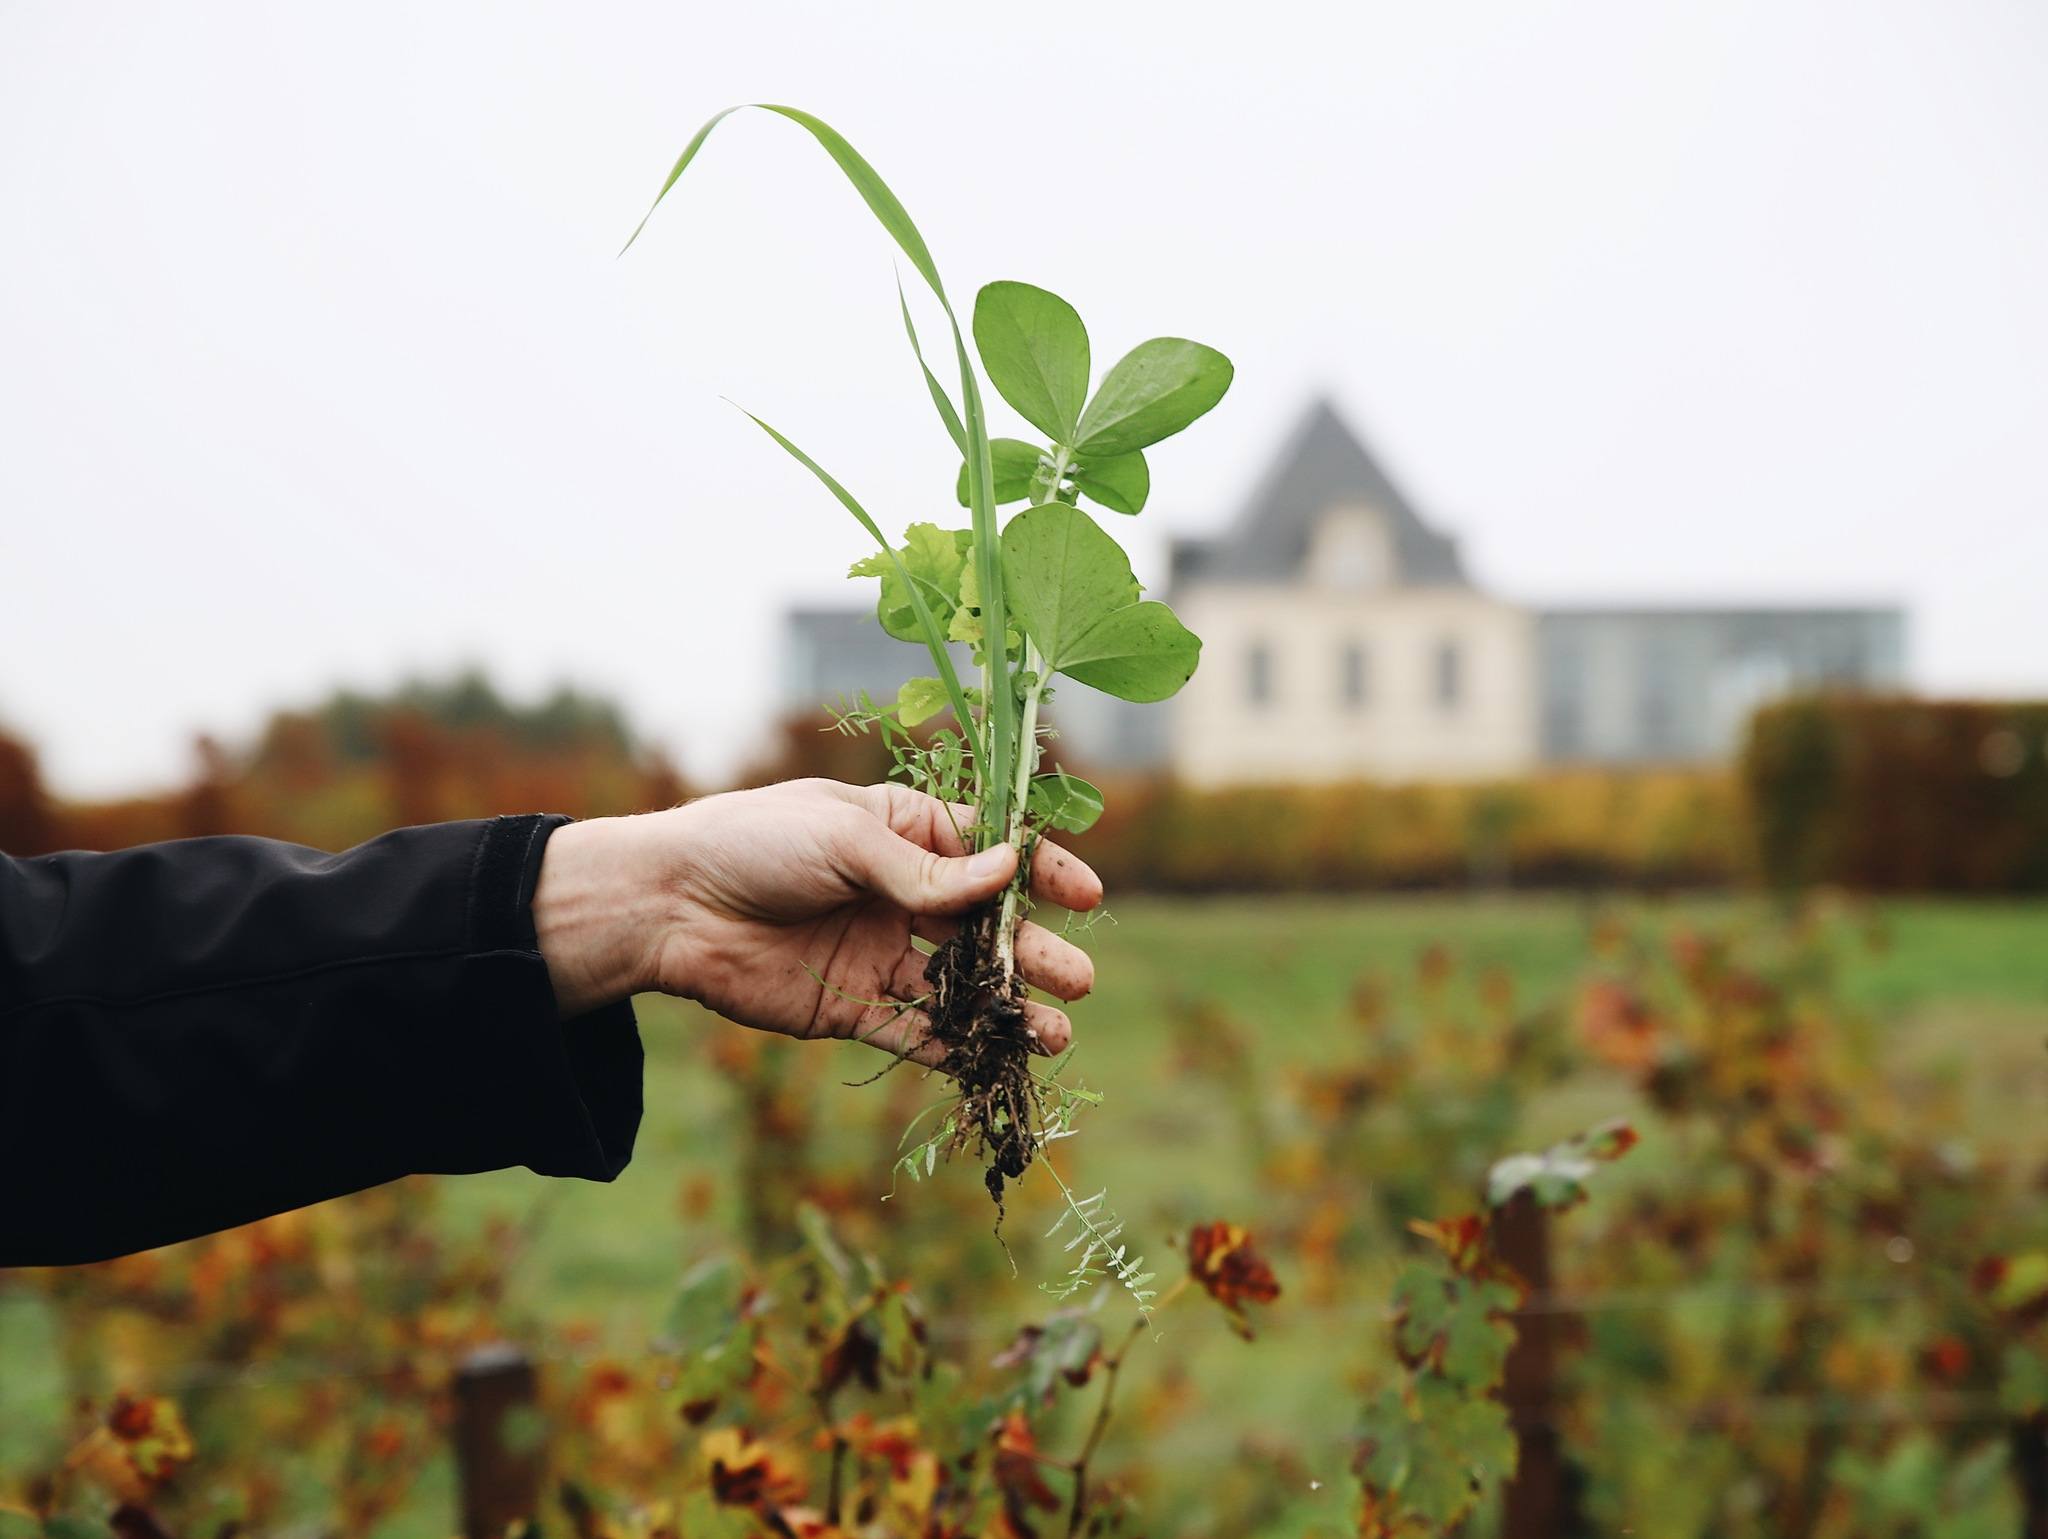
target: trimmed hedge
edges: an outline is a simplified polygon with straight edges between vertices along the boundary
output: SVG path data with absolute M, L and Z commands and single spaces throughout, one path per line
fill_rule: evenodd
M 1790 888 L 1825 882 L 1867 891 L 2048 892 L 2048 703 L 1933 702 L 1901 698 L 1820 697 L 1774 704 L 1755 715 L 1739 766 L 1761 873 L 1774 886 Z

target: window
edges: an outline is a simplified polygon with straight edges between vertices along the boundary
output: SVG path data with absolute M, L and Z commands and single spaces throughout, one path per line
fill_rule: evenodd
M 1264 706 L 1271 702 L 1273 695 L 1273 671 L 1271 650 L 1267 643 L 1260 641 L 1252 644 L 1246 656 L 1246 692 L 1249 703 L 1255 706 Z
M 1362 642 L 1353 640 L 1344 644 L 1340 652 L 1339 684 L 1342 703 L 1348 708 L 1355 711 L 1361 709 L 1367 703 L 1369 688 L 1369 661 L 1366 649 Z
M 1433 674 L 1434 698 L 1441 709 L 1448 710 L 1456 708 L 1460 703 L 1464 686 L 1462 650 L 1456 641 L 1446 639 L 1437 644 L 1433 661 Z

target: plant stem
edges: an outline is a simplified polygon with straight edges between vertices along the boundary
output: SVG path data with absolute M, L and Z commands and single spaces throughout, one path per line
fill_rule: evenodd
M 1031 780 L 1039 764 L 1038 717 L 1048 681 L 1044 658 L 1029 637 L 1024 638 L 1020 667 L 1030 676 L 1018 732 L 1014 790 L 1005 838 L 1018 849 L 1019 863 L 1017 874 L 1004 894 L 997 932 L 998 957 L 1005 980 L 1014 976 L 1014 938 L 1028 881 L 1028 850 L 1025 845 L 1027 799 Z M 1048 497 L 1055 499 L 1071 459 L 1071 450 L 1062 444 L 1054 446 Z M 985 656 L 994 656 L 994 648 L 985 645 Z
M 1080 1534 L 1085 1512 L 1090 1465 L 1111 1417 L 1119 1372 L 1124 1358 L 1146 1325 L 1145 1317 L 1140 1315 L 1114 1354 L 1104 1361 L 1104 1391 L 1083 1446 L 1073 1461 L 1073 1486 L 1067 1533 L 1069 1539 Z

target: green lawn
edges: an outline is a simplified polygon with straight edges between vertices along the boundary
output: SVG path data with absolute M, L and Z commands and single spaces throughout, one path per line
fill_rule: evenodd
M 1519 1010 L 1556 998 L 1582 968 L 1595 908 L 1570 899 L 1518 898 L 1131 900 L 1087 938 L 1100 967 L 1097 993 L 1075 1009 L 1079 1074 L 1109 1097 L 1061 1158 L 1110 1191 L 1150 1246 L 1193 1219 L 1232 1215 L 1257 1225 L 1261 1196 L 1224 1088 L 1174 1072 L 1177 1003 L 1205 1001 L 1235 1021 L 1253 1044 L 1269 1088 L 1357 1047 L 1347 1003 L 1362 972 L 1385 975 L 1400 998 L 1422 949 L 1436 941 L 1451 949 L 1461 987 L 1489 967 L 1511 976 Z M 646 1001 L 647 1113 L 635 1162 L 615 1184 L 549 1183 L 516 1171 L 445 1183 L 451 1224 L 546 1205 L 537 1245 L 519 1276 L 515 1299 L 545 1331 L 570 1321 L 592 1324 L 614 1351 L 642 1351 L 682 1268 L 707 1252 L 732 1245 L 731 1216 L 740 1205 L 731 1088 L 706 1066 L 703 1035 L 732 1029 L 686 1006 Z M 1901 902 L 1876 908 L 1885 942 L 1844 962 L 1845 997 L 1879 1018 L 1897 1052 L 1919 1065 L 1942 1065 L 1961 1082 L 1971 1122 L 2009 1132 L 2048 1123 L 2048 904 Z M 1349 1382 L 1377 1329 L 1377 1277 L 1316 1313 L 1278 1308 L 1255 1356 L 1230 1337 L 1212 1309 L 1171 1322 L 1160 1352 L 1181 1362 L 1203 1415 L 1183 1421 L 1146 1451 L 1165 1470 L 1227 1455 L 1249 1431 L 1313 1421 L 1338 1437 L 1348 1423 Z M 1033 1284 L 1055 1270 L 1021 1211 L 1009 1227 L 1021 1271 L 1012 1281 L 987 1233 L 976 1179 L 966 1171 L 942 1171 L 938 1185 L 908 1190 L 895 1203 L 967 1216 L 954 1226 L 977 1258 L 967 1285 L 932 1301 L 949 1343 L 984 1357 L 1045 1303 Z M 861 1091 L 838 1087 L 878 1062 L 859 1046 L 774 1045 L 836 1071 L 814 1090 L 817 1170 L 883 1191 L 888 1130 L 918 1098 L 906 1075 Z M 0 1473 L 48 1415 L 55 1377 L 48 1326 L 25 1299 L 0 1293 Z M 1634 1109 L 1630 1089 L 1591 1069 L 1525 1109 L 1529 1142 Z M 1729 900 L 1687 899 L 1629 909 L 1655 926 L 1736 923 L 1762 909 Z M 680 1194 L 709 1178 L 712 1216 L 691 1224 L 680 1216 Z M 890 1267 L 920 1277 L 919 1239 L 905 1238 Z M 926 1235 L 913 1210 L 900 1235 Z

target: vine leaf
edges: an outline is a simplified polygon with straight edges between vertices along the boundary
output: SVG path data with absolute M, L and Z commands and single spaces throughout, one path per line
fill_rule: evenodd
M 1078 314 L 1069 303 L 1046 290 L 1016 281 L 997 281 L 984 286 L 977 295 L 972 321 L 973 334 L 991 385 L 1027 421 L 1057 443 L 1072 443 L 1088 389 L 1091 359 L 1087 332 Z
M 1163 603 L 1142 600 L 1126 554 L 1089 516 L 1061 502 L 1031 508 L 1013 518 L 1001 535 L 1006 594 L 1018 622 L 1037 645 L 1050 668 L 1123 699 L 1144 703 L 1169 698 L 1193 675 L 1201 645 Z
M 1073 445 L 1081 455 L 1116 456 L 1139 450 L 1179 432 L 1220 402 L 1233 379 L 1234 367 L 1222 353 L 1205 345 L 1178 338 L 1156 338 L 1140 344 L 1111 369 L 1080 419 Z

